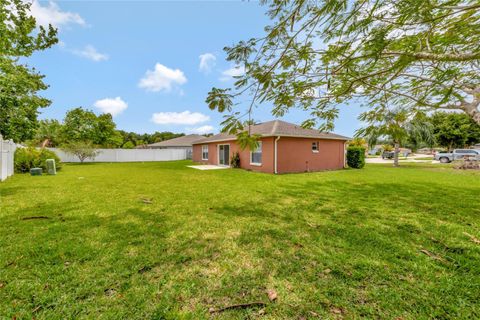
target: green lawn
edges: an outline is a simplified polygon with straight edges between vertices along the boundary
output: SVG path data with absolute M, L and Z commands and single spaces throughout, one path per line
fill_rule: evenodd
M 188 162 L 166 163 L 141 163 L 66 165 L 57 176 L 31 177 L 27 175 L 16 175 L 0 185 L 0 318 L 11 319 L 273 319 L 353 319 L 357 318 L 390 319 L 471 319 L 480 317 L 480 172 L 453 170 L 449 166 L 426 164 L 402 164 L 401 169 L 387 165 L 368 165 L 365 169 L 276 176 L 237 170 L 200 171 L 184 167 Z M 253 306 L 210 313 L 209 309 L 250 302 L 265 302 L 265 306 Z M 274 290 L 279 297 L 271 303 L 267 296 L 267 290 Z M 43 215 L 49 219 L 24 219 Z

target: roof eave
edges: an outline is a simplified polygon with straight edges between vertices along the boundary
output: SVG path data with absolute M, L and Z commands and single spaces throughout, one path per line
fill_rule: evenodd
M 265 135 L 261 135 L 261 138 L 274 137 L 278 137 L 278 136 L 282 137 L 301 138 L 317 139 L 334 140 L 346 141 L 351 140 L 351 138 L 345 137 L 315 137 L 303 135 L 295 135 L 275 134 L 269 134 Z M 201 141 L 197 142 L 194 142 L 193 145 L 200 144 L 205 144 L 219 142 L 233 141 L 237 139 L 235 138 L 230 138 L 226 139 L 222 139 L 210 140 L 202 142 Z
M 237 139 L 235 138 L 230 138 L 226 139 L 220 139 L 204 141 L 194 142 L 193 145 L 202 144 L 206 144 L 211 143 L 218 142 L 233 141 Z
M 318 139 L 333 140 L 339 140 L 346 141 L 351 140 L 351 138 L 345 137 L 323 137 L 319 136 L 315 137 L 316 136 L 298 135 L 279 134 L 274 134 L 276 135 L 268 135 L 277 137 L 278 136 L 283 137 L 302 138 Z

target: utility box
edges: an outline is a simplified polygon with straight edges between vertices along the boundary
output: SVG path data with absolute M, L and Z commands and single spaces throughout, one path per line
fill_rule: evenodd
M 43 172 L 42 168 L 31 168 L 30 171 L 31 176 L 41 176 Z
M 55 160 L 53 159 L 47 159 L 46 162 L 47 173 L 50 175 L 56 175 L 56 167 Z

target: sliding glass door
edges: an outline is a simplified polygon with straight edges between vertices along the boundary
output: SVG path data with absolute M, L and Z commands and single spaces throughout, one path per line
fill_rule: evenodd
M 224 165 L 228 166 L 229 164 L 229 145 L 219 145 L 219 165 Z

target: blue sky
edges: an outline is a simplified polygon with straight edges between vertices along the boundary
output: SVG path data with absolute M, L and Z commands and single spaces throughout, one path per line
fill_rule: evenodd
M 219 132 L 222 114 L 209 110 L 204 101 L 211 87 L 227 87 L 233 83 L 231 76 L 237 72 L 232 64 L 226 61 L 223 47 L 243 40 L 262 35 L 264 26 L 269 23 L 264 7 L 253 1 L 167 1 L 34 1 L 31 12 L 40 24 L 52 23 L 59 28 L 60 43 L 51 49 L 38 53 L 28 59 L 28 63 L 47 76 L 45 80 L 51 87 L 42 94 L 53 101 L 51 106 L 42 110 L 41 118 L 55 118 L 61 120 L 69 109 L 80 106 L 99 112 L 111 112 L 119 129 L 141 133 L 159 131 L 188 132 Z M 341 113 L 334 132 L 351 136 L 360 125 L 356 118 L 360 109 L 357 105 L 341 106 Z M 270 109 L 266 106 L 255 111 L 254 119 L 260 121 L 271 120 Z M 299 124 L 307 117 L 297 110 L 287 115 L 282 119 Z

